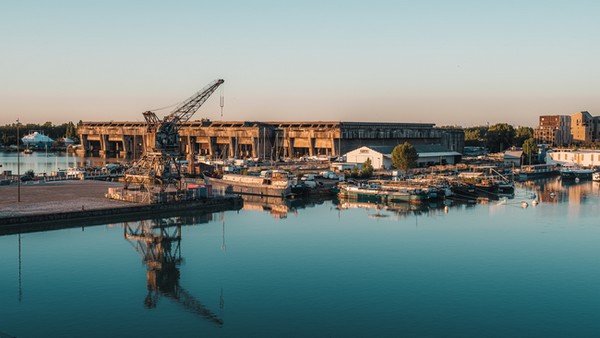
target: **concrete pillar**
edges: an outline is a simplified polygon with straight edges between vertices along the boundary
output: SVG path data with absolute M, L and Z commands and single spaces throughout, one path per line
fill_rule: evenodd
M 210 158 L 214 159 L 215 157 L 215 155 L 213 151 L 214 150 L 213 141 L 214 143 L 213 137 L 208 137 L 208 141 L 209 151 Z
M 294 138 L 289 138 L 288 142 L 288 152 L 287 156 L 291 158 L 293 158 L 295 155 L 293 150 L 294 148 Z
M 186 146 L 187 149 L 186 154 L 186 158 L 188 162 L 188 173 L 191 174 L 195 174 L 195 152 L 196 154 L 195 147 L 195 137 L 194 139 L 190 136 L 188 136 L 186 140 L 187 141 Z
M 101 158 L 105 158 L 107 157 L 108 145 L 108 135 L 100 135 L 100 146 L 99 155 Z
M 254 137 L 253 139 L 252 148 L 252 157 L 255 158 L 259 157 L 259 149 L 258 151 L 259 145 L 259 141 L 258 143 L 259 138 L 258 137 Z
M 235 149 L 237 146 L 237 144 L 235 142 L 234 137 L 230 137 L 229 140 L 229 156 L 230 158 L 234 158 L 235 156 Z
M 130 148 L 131 142 L 131 137 L 126 137 L 124 134 L 122 137 L 122 145 L 123 145 L 119 153 L 119 156 L 124 158 L 128 157 L 127 156 L 131 151 L 131 146 Z

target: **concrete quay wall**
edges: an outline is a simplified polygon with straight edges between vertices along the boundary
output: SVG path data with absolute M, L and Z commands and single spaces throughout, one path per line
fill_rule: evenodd
M 146 219 L 156 217 L 161 218 L 173 214 L 187 211 L 202 212 L 211 212 L 240 209 L 243 204 L 243 199 L 237 197 L 217 197 L 208 199 L 158 204 L 152 204 L 136 205 L 112 208 L 51 213 L 25 215 L 4 217 L 0 217 L 0 235 L 52 230 L 109 223 L 122 222 L 130 220 Z

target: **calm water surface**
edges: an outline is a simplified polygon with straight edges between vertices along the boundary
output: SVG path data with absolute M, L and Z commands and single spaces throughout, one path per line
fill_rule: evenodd
M 446 214 L 440 207 L 420 211 L 403 206 L 372 208 L 359 204 L 331 202 L 291 205 L 276 201 L 249 200 L 244 210 L 157 220 L 150 220 L 0 237 L 0 332 L 19 337 L 191 336 L 243 337 L 382 336 L 446 336 L 473 337 L 488 336 L 576 337 L 600 336 L 600 184 L 592 181 L 566 187 L 556 180 L 521 187 L 515 199 L 483 205 L 451 206 Z M 535 191 L 542 202 L 535 207 L 522 208 L 520 203 Z
M 18 157 L 16 152 L 0 152 L 0 174 L 6 170 L 10 170 L 15 176 L 17 173 L 18 161 L 20 161 L 20 170 L 22 174 L 29 170 L 33 170 L 35 174 L 45 173 L 50 175 L 52 171 L 56 171 L 60 169 L 66 169 L 70 167 L 82 167 L 88 165 L 104 165 L 108 163 L 114 163 L 123 160 L 113 158 L 105 159 L 94 157 L 84 157 L 78 156 L 64 152 L 54 152 L 36 151 L 31 154 L 19 154 Z

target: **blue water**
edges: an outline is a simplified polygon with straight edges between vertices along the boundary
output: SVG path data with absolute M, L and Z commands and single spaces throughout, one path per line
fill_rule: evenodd
M 35 174 L 40 174 L 45 173 L 50 175 L 52 171 L 64 170 L 73 167 L 79 167 L 95 165 L 104 165 L 107 163 L 114 163 L 119 160 L 113 158 L 109 159 L 105 159 L 89 157 L 82 157 L 64 152 L 55 152 L 36 151 L 31 154 L 27 154 L 12 152 L 0 152 L 0 174 L 4 171 L 12 171 L 13 176 L 17 174 L 18 166 L 18 162 L 20 162 L 20 172 L 22 174 L 29 170 L 33 170 Z
M 135 222 L 0 237 L 0 332 L 19 337 L 104 337 L 108 336 L 187 337 L 308 337 L 425 336 L 486 337 L 526 336 L 531 337 L 595 337 L 600 336 L 600 184 L 593 181 L 567 187 L 557 181 L 541 185 L 521 186 L 515 199 L 471 206 L 453 205 L 446 214 L 443 209 L 419 210 L 373 208 L 369 209 L 328 201 L 304 206 L 276 205 L 270 208 L 255 200 L 246 207 L 253 210 L 228 211 L 184 220 L 179 252 L 175 240 L 170 247 L 163 241 L 163 252 L 173 254 L 158 268 L 145 263 L 135 246 L 147 248 L 145 242 L 124 237 L 141 223 Z M 544 202 L 524 209 L 520 203 L 535 191 Z M 166 230 L 176 237 L 176 226 Z M 146 279 L 158 270 L 160 277 Z

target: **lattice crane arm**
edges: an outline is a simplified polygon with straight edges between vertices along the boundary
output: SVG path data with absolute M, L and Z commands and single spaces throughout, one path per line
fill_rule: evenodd
M 174 123 L 178 124 L 180 123 L 187 122 L 200 107 L 220 85 L 224 83 L 224 79 L 215 80 L 198 92 L 193 95 L 181 104 L 168 115 L 163 119 L 163 123 Z

